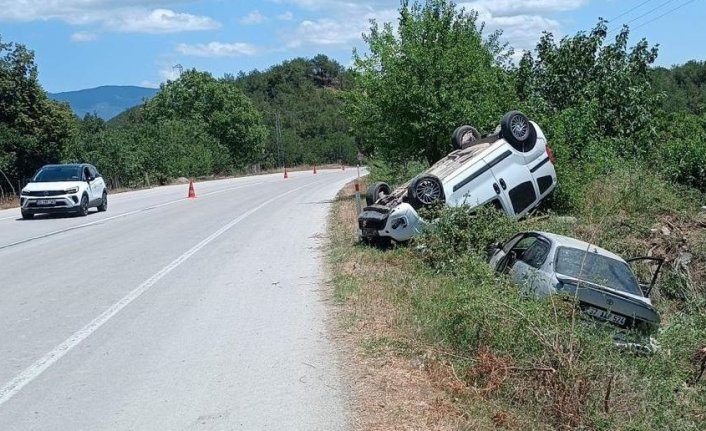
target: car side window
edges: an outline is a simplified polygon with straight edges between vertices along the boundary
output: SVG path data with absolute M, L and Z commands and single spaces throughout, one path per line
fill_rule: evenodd
M 547 241 L 536 237 L 535 240 L 522 254 L 518 259 L 535 268 L 540 268 L 545 262 L 551 247 Z
M 93 178 L 98 178 L 102 176 L 97 172 L 97 169 L 93 166 L 89 166 L 90 173 Z
M 83 181 L 87 181 L 90 176 L 91 176 L 90 171 L 87 166 L 82 169 L 82 179 Z

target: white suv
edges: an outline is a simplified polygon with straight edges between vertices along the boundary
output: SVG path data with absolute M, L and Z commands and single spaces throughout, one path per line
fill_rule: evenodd
M 87 164 L 65 164 L 61 165 L 45 165 L 34 176 L 30 182 L 21 192 L 21 212 L 24 219 L 32 219 L 35 214 L 48 213 L 75 213 L 83 216 L 87 215 L 90 207 L 97 207 L 98 211 L 106 211 L 108 205 L 106 184 L 94 166 Z
M 400 242 L 407 241 L 420 232 L 424 223 L 417 213 L 417 209 L 442 203 L 452 206 L 466 205 L 471 208 L 488 205 L 503 211 L 509 216 L 518 218 L 527 214 L 555 189 L 557 182 L 553 154 L 540 127 L 517 110 L 506 114 L 494 133 L 482 138 L 476 129 L 470 126 L 461 126 L 453 133 L 452 142 L 455 150 L 421 174 L 393 192 L 386 183 L 376 183 L 369 186 L 366 198 L 367 206 L 359 216 L 359 234 L 364 242 L 387 242 L 391 239 Z

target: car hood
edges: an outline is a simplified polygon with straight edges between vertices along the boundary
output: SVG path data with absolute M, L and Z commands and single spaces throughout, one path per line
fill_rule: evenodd
M 84 183 L 80 181 L 64 181 L 62 182 L 42 182 L 30 183 L 26 185 L 23 189 L 23 191 L 31 192 L 42 191 L 54 191 L 65 190 L 70 188 L 79 186 Z

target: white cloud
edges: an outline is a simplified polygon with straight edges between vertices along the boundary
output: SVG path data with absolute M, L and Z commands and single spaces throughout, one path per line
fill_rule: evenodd
M 180 13 L 167 9 L 156 9 L 149 12 L 138 10 L 125 15 L 108 18 L 105 22 L 106 27 L 111 30 L 123 32 L 146 33 L 170 33 L 192 31 L 212 30 L 218 28 L 222 25 L 211 18 L 184 13 Z
M 98 34 L 96 33 L 84 31 L 78 31 L 80 32 L 73 33 L 71 36 L 71 41 L 78 42 L 88 42 L 93 41 L 98 39 Z
M 290 11 L 288 11 L 284 13 L 277 16 L 277 19 L 283 21 L 290 21 L 292 20 L 294 16 L 292 12 Z
M 257 10 L 254 10 L 240 20 L 240 24 L 251 25 L 264 23 L 268 19 Z
M 233 43 L 211 42 L 207 44 L 188 44 L 182 43 L 177 46 L 177 50 L 180 54 L 188 56 L 207 57 L 224 57 L 249 56 L 257 54 L 259 50 L 253 45 L 246 43 Z
M 400 3 L 390 0 L 274 0 L 280 3 L 287 3 L 306 10 L 315 11 L 319 17 L 299 22 L 296 28 L 283 31 L 280 36 L 288 47 L 324 45 L 330 46 L 334 45 L 347 46 L 361 42 L 361 34 L 369 31 L 369 19 L 374 18 L 380 23 L 389 22 L 396 26 L 398 18 L 397 8 Z M 518 52 L 523 49 L 531 49 L 544 31 L 550 31 L 561 35 L 561 22 L 550 17 L 551 13 L 578 9 L 588 4 L 589 0 L 468 0 L 460 3 L 459 7 L 476 10 L 479 14 L 479 20 L 486 22 L 486 31 L 503 30 L 504 37 Z
M 590 0 L 525 0 L 521 1 L 513 0 L 473 0 L 460 4 L 469 9 L 485 10 L 497 16 L 516 15 L 523 14 L 567 11 L 577 9 L 587 4 Z
M 377 11 L 359 10 L 354 13 L 351 9 L 343 16 L 321 18 L 314 20 L 301 21 L 294 31 L 286 32 L 281 35 L 287 46 L 291 48 L 309 45 L 334 46 L 349 46 L 354 43 L 362 40 L 362 35 L 369 31 L 371 18 L 381 22 L 397 21 L 397 11 L 393 9 L 385 9 Z
M 0 21 L 19 21 L 23 22 L 34 21 L 58 20 L 74 25 L 84 25 L 97 24 L 102 26 L 104 30 L 113 31 L 147 33 L 169 33 L 187 31 L 209 30 L 219 28 L 221 24 L 209 17 L 177 12 L 164 7 L 186 2 L 183 0 L 19 0 L 0 0 Z
M 160 84 L 149 80 L 144 80 L 140 82 L 140 85 L 141 87 L 152 88 L 156 89 L 160 87 Z
M 159 76 L 162 82 L 169 81 L 174 81 L 180 77 L 180 72 L 178 68 L 174 66 L 163 66 L 159 71 Z

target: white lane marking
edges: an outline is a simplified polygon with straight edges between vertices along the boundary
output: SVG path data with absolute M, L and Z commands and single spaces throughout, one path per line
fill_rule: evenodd
M 178 267 L 192 256 L 246 218 L 268 205 L 288 195 L 313 184 L 307 184 L 276 196 L 249 210 L 233 220 L 200 242 L 145 281 L 88 324 L 31 365 L 0 389 L 0 406 L 11 399 L 25 387 L 102 326 L 123 309 L 150 289 L 161 279 Z
M 109 217 L 78 225 L 65 228 L 28 238 L 4 245 L 0 245 L 0 250 L 12 247 L 36 240 L 45 238 L 67 232 L 104 223 L 109 221 L 126 217 L 143 212 L 145 212 L 188 200 L 185 198 L 181 198 L 179 199 L 135 210 Z M 219 190 L 201 195 L 203 197 L 209 196 L 254 185 L 265 184 L 263 183 L 254 183 L 250 184 Z

